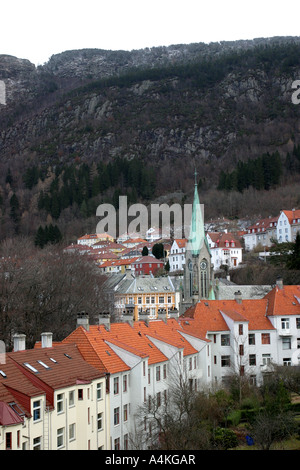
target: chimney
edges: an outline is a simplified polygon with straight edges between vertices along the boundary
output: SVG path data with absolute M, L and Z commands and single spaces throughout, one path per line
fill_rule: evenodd
M 283 279 L 280 277 L 278 277 L 276 281 L 276 285 L 278 288 L 279 289 L 283 289 Z
M 107 330 L 109 331 L 110 329 L 110 315 L 108 314 L 99 314 L 98 319 L 98 324 L 100 325 L 104 325 Z
M 42 348 L 51 348 L 52 346 L 52 335 L 54 335 L 50 332 L 45 332 L 41 334 L 41 340 Z
M 242 295 L 241 291 L 238 291 L 234 293 L 235 299 L 238 304 L 241 304 L 242 302 Z
M 89 331 L 89 315 L 87 313 L 83 312 L 77 314 L 77 327 L 82 326 L 88 331 Z
M 14 350 L 15 352 L 20 351 L 24 351 L 26 348 L 26 335 L 22 334 L 16 334 L 13 336 L 14 344 Z

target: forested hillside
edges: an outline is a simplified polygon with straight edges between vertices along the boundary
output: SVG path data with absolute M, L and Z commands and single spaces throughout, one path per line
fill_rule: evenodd
M 84 232 L 96 229 L 95 211 L 100 202 L 112 202 L 117 208 L 119 195 L 127 195 L 129 203 L 137 202 L 166 201 L 188 202 L 191 198 L 195 167 L 198 173 L 201 202 L 205 204 L 205 217 L 254 218 L 258 216 L 276 215 L 280 210 L 299 206 L 299 128 L 300 107 L 292 103 L 292 83 L 300 77 L 300 46 L 298 38 L 275 38 L 271 40 L 249 41 L 225 44 L 175 46 L 129 53 L 93 50 L 73 51 L 53 56 L 47 64 L 36 69 L 30 63 L 0 55 L 0 78 L 7 82 L 7 106 L 0 109 L 0 181 L 1 239 L 19 234 L 35 237 L 40 226 L 57 226 L 67 243 Z

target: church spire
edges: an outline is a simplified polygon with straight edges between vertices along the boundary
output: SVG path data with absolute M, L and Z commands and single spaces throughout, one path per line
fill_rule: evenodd
M 201 207 L 198 193 L 197 182 L 197 172 L 195 168 L 195 179 L 194 198 L 193 202 L 191 223 L 187 249 L 191 250 L 192 254 L 195 255 L 199 254 L 202 247 L 205 239 L 204 224 L 203 220 Z

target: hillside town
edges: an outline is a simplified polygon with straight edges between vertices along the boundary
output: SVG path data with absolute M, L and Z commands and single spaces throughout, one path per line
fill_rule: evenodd
M 198 191 L 195 184 L 190 236 L 185 239 L 162 239 L 155 226 L 142 238 L 139 234 L 127 233 L 115 239 L 107 233 L 82 235 L 74 245 L 65 247 L 65 251 L 87 257 L 106 276 L 105 291 L 110 301 L 108 310 L 99 313 L 97 324 L 90 324 L 89 312 L 79 312 L 73 332 L 58 343 L 51 332 L 44 332 L 33 349 L 27 349 L 25 335 L 15 332 L 13 352 L 2 351 L 0 365 L 0 449 L 25 450 L 129 450 L 135 449 L 144 450 L 157 448 L 161 433 L 156 415 L 169 411 L 176 414 L 173 396 L 175 384 L 185 382 L 189 391 L 207 391 L 224 387 L 235 373 L 239 377 L 247 375 L 250 384 L 260 387 L 266 377 L 272 373 L 274 365 L 299 366 L 300 330 L 300 285 L 283 285 L 282 279 L 275 280 L 273 285 L 262 286 L 236 285 L 227 277 L 216 277 L 217 272 L 225 268 L 235 269 L 243 263 L 243 252 L 262 248 L 266 254 L 274 239 L 293 241 L 300 229 L 300 210 L 284 210 L 275 218 L 260 220 L 241 233 L 221 232 L 205 232 L 204 222 L 196 209 L 199 200 Z

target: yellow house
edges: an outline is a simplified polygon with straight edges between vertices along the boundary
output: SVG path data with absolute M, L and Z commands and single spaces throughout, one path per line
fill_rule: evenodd
M 25 343 L 20 341 L 22 335 L 16 335 L 16 340 L 14 352 L 6 354 L 5 364 L 0 364 L 0 450 L 85 450 L 110 449 L 109 408 L 109 396 L 106 391 L 106 374 L 88 364 L 81 355 L 76 345 L 72 344 L 60 344 L 52 347 L 52 339 L 49 333 L 45 333 L 42 339 L 42 347 L 29 350 L 23 349 Z
M 162 277 L 154 278 L 151 276 L 140 276 L 132 279 L 127 277 L 119 284 L 115 292 L 115 306 L 116 312 L 119 316 L 130 315 L 135 321 L 146 318 L 152 319 L 164 316 L 167 318 L 172 315 L 178 316 L 178 311 L 176 303 L 176 295 L 174 285 L 169 277 Z

